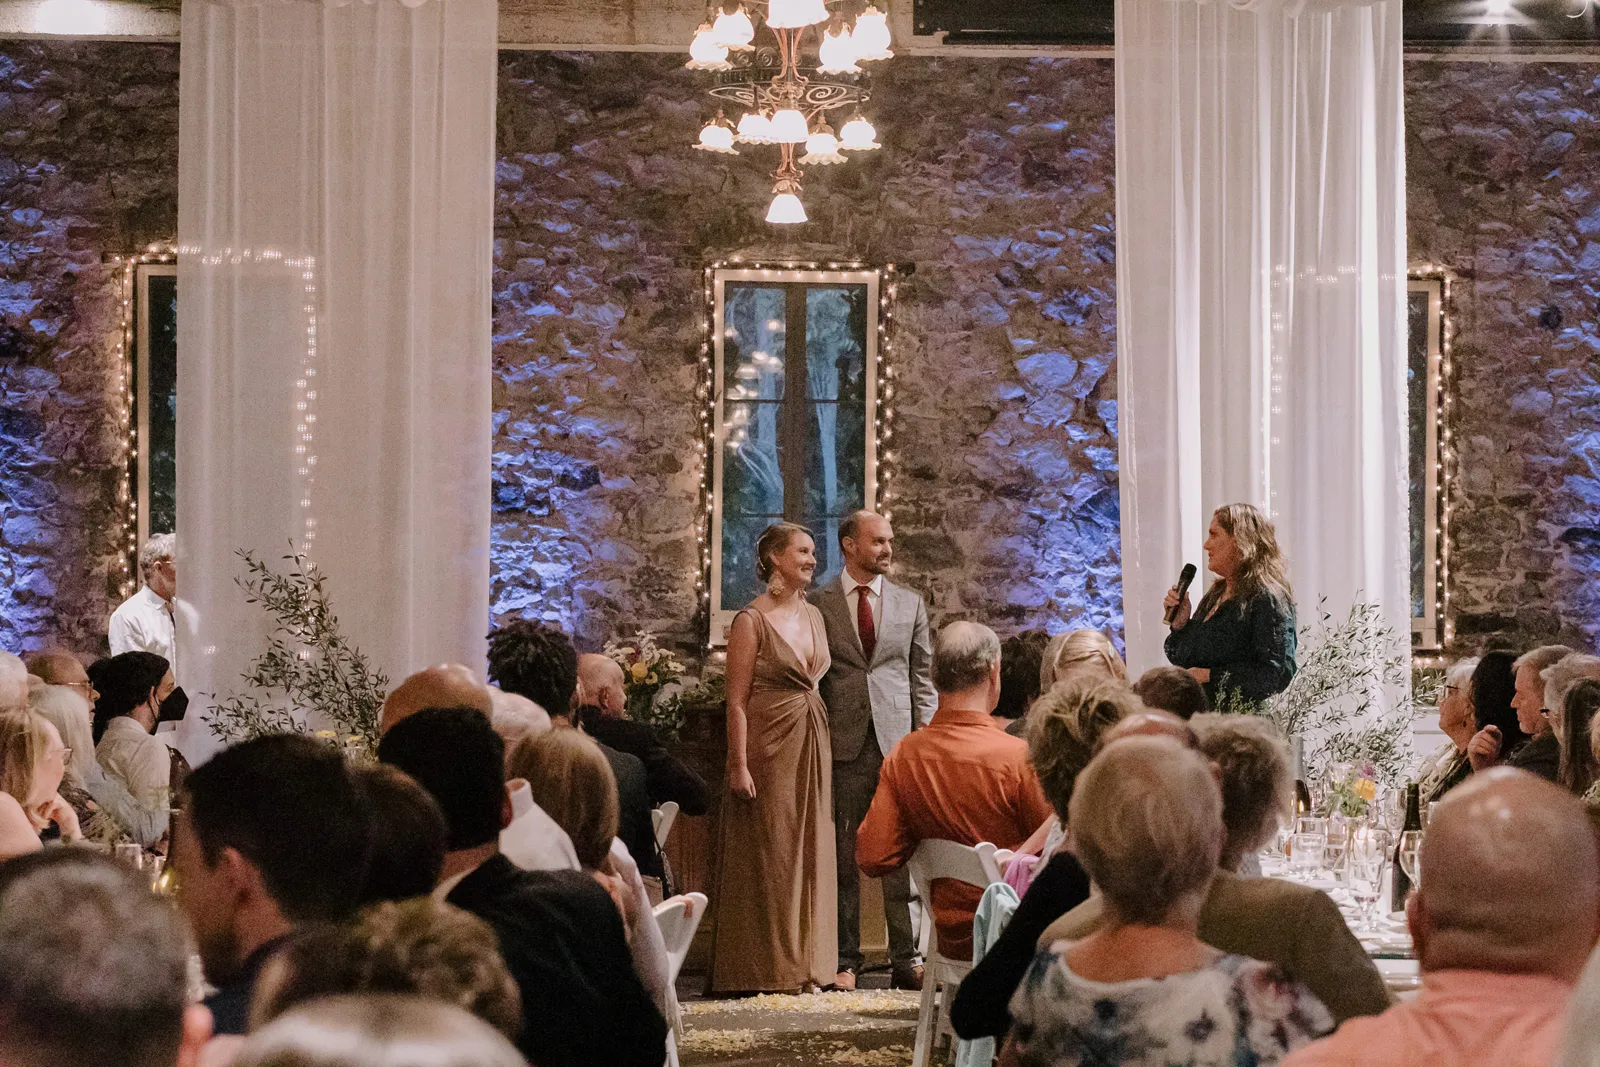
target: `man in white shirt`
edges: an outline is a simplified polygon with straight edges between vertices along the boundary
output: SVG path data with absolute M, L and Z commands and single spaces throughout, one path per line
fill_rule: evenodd
M 176 649 L 173 601 L 176 589 L 175 552 L 175 534 L 165 533 L 150 537 L 139 553 L 139 568 L 144 583 L 139 591 L 117 608 L 110 620 L 108 637 L 112 656 L 131 651 L 147 651 L 161 656 L 174 666 Z

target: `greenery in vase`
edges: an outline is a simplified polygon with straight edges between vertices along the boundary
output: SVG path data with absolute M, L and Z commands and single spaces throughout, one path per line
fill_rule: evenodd
M 1372 762 L 1363 762 L 1356 765 L 1335 765 L 1329 772 L 1325 809 L 1328 814 L 1338 814 L 1357 819 L 1364 817 L 1377 795 L 1377 768 Z
M 666 687 L 683 677 L 685 667 L 671 651 L 660 646 L 654 633 L 648 629 L 642 631 L 631 641 L 608 640 L 602 653 L 618 664 L 623 672 L 627 714 L 630 719 L 649 724 L 659 732 L 675 737 L 682 726 L 681 710 L 669 700 L 658 703 L 657 698 Z
M 285 573 L 277 572 L 250 551 L 240 550 L 246 573 L 235 580 L 251 604 L 260 604 L 275 622 L 265 651 L 241 674 L 249 689 L 213 704 L 209 722 L 214 733 L 229 742 L 283 732 L 304 733 L 338 746 L 355 758 L 374 758 L 377 746 L 379 717 L 389 678 L 373 667 L 364 654 L 343 635 L 326 593 L 324 575 L 291 541 L 290 554 L 281 558 L 291 565 Z M 329 729 L 318 723 L 330 723 L 338 729 Z
M 1271 718 L 1286 738 L 1302 740 L 1306 775 L 1314 781 L 1330 782 L 1336 765 L 1370 763 L 1376 784 L 1398 785 L 1409 767 L 1411 722 L 1417 711 L 1436 696 L 1431 683 L 1412 686 L 1410 644 L 1384 622 L 1377 604 L 1354 603 L 1345 619 L 1335 619 L 1320 599 L 1314 618 L 1301 628 L 1298 638 L 1296 674 L 1285 691 L 1258 704 L 1226 691 L 1217 702 L 1217 712 L 1256 714 Z

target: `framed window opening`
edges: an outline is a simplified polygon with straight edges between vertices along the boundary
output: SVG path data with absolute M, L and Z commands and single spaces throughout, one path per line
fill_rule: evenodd
M 708 498 L 706 594 L 710 645 L 723 645 L 735 614 L 762 590 L 755 574 L 754 543 L 762 528 L 783 519 L 810 527 L 817 543 L 817 585 L 837 578 L 840 569 L 837 523 L 855 509 L 879 506 L 883 471 L 879 446 L 889 436 L 883 402 L 890 393 L 880 352 L 887 311 L 884 271 L 768 267 L 756 266 L 709 269 Z
M 135 426 L 134 460 L 137 540 L 142 545 L 152 534 L 176 531 L 176 345 L 177 267 L 175 262 L 146 262 L 134 267 L 133 371 Z
M 1428 264 L 1410 270 L 1407 283 L 1407 405 L 1410 460 L 1408 494 L 1410 542 L 1409 558 L 1412 648 L 1423 665 L 1432 665 L 1428 654 L 1438 655 L 1454 637 L 1449 608 L 1449 487 L 1455 461 L 1451 417 L 1453 413 L 1452 350 L 1454 331 L 1450 304 L 1451 274 L 1439 266 Z

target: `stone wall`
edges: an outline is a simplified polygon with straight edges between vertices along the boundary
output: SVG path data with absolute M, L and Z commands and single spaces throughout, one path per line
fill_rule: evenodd
M 1600 627 L 1600 295 L 1600 64 L 1413 63 L 1407 65 L 1408 230 L 1413 262 L 1434 261 L 1460 273 L 1454 293 L 1458 317 L 1456 439 L 1459 446 L 1458 476 L 1453 494 L 1453 602 L 1460 646 L 1521 645 L 1557 638 L 1594 642 Z
M 124 457 L 116 420 L 120 369 L 115 358 L 121 318 L 117 285 L 103 255 L 141 250 L 151 241 L 172 239 L 176 230 L 178 57 L 175 46 L 13 41 L 0 48 L 0 647 L 21 651 L 60 642 L 86 650 L 103 648 L 106 625 L 122 575 L 123 510 L 117 497 Z
M 878 262 L 915 262 L 916 274 L 902 285 L 894 359 L 901 375 L 896 442 L 903 470 L 893 504 L 904 580 L 928 593 L 936 617 L 972 616 L 1009 629 L 1033 624 L 1121 627 L 1115 427 L 1112 70 L 1109 61 L 927 59 L 902 57 L 880 67 L 871 111 L 885 149 L 864 160 L 808 172 L 805 199 L 812 221 L 788 236 Z M 697 355 L 703 335 L 701 268 L 719 255 L 772 239 L 764 221 L 774 149 L 731 160 L 690 149 L 709 112 L 704 77 L 683 70 L 681 56 L 521 53 L 502 56 L 496 233 L 494 613 L 539 615 L 577 629 L 588 644 L 644 624 L 691 637 L 697 567 Z

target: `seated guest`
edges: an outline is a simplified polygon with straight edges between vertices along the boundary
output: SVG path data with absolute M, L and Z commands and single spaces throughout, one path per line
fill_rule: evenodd
M 1556 783 L 1588 801 L 1592 794 L 1600 795 L 1595 783 L 1600 780 L 1600 762 L 1596 759 L 1592 745 L 1592 729 L 1600 702 L 1600 681 L 1584 678 L 1565 691 L 1560 718 L 1556 720 L 1556 732 L 1563 748 Z
M 1485 653 L 1474 670 L 1469 688 L 1473 703 L 1475 732 L 1468 746 L 1468 757 L 1474 773 L 1493 767 L 1506 755 L 1518 751 L 1528 738 L 1521 728 L 1515 702 L 1517 698 L 1516 684 L 1518 653 L 1496 650 Z
M 371 854 L 359 900 L 364 905 L 387 901 L 401 901 L 430 895 L 441 877 L 448 837 L 445 819 L 433 797 L 405 773 L 393 767 L 382 765 L 357 765 L 350 770 L 365 801 L 371 820 Z
M 519 620 L 500 627 L 489 635 L 489 675 L 501 688 L 531 700 L 547 712 L 556 728 L 578 727 L 574 709 L 578 680 L 578 655 L 568 636 L 558 629 L 526 620 Z M 601 743 L 601 748 L 612 768 L 618 788 L 620 827 L 618 835 L 645 877 L 661 878 L 663 871 L 655 839 L 648 776 L 642 759 Z
M 1192 720 L 1201 753 L 1218 769 L 1223 800 L 1225 840 L 1216 875 L 1199 916 L 1198 937 L 1221 951 L 1273 963 L 1310 989 L 1338 1020 L 1383 1011 L 1389 1002 L 1382 978 L 1326 892 L 1280 879 L 1239 877 L 1240 861 L 1272 837 L 1293 799 L 1288 754 L 1271 727 L 1255 716 L 1206 715 Z M 1102 902 L 1096 898 L 1082 905 L 1047 929 L 1042 942 L 1081 938 L 1103 922 Z
M 1042 1067 L 1184 1064 L 1193 1067 L 1278 1064 L 1285 1054 L 1332 1029 L 1333 1021 L 1316 997 L 1272 964 L 1217 951 L 1197 936 L 1199 917 L 1225 843 L 1222 799 L 1207 759 L 1168 737 L 1126 737 L 1107 746 L 1079 776 L 1069 809 L 1073 848 L 1101 894 L 1104 922 L 1081 940 L 1057 942 L 1039 954 L 1012 1001 L 1013 1026 L 1001 1063 Z
M 1474 776 L 1434 807 L 1420 857 L 1426 875 L 1407 901 L 1407 917 L 1422 975 L 1421 993 L 1376 1017 L 1349 1020 L 1334 1035 L 1287 1059 L 1285 1067 L 1382 1067 L 1421 1064 L 1437 1067 L 1550 1064 L 1558 1048 L 1569 997 L 1599 933 L 1596 842 L 1579 800 L 1528 773 L 1505 768 Z
M 625 846 L 616 838 L 618 802 L 614 776 L 596 741 L 575 730 L 558 730 L 524 742 L 508 759 L 509 773 L 529 783 L 534 800 L 568 833 L 582 865 L 610 889 L 623 913 L 636 972 L 645 984 L 658 1008 L 670 1019 L 677 1009 L 669 987 L 669 963 L 659 927 L 655 923 L 648 892 Z
M 628 720 L 622 668 L 607 656 L 586 653 L 579 657 L 578 702 L 580 706 L 579 716 L 583 730 L 597 741 L 618 751 L 638 757 L 645 766 L 650 801 L 655 807 L 670 801 L 678 803 L 682 815 L 703 816 L 709 808 L 711 795 L 703 778 L 668 750 L 648 724 Z
M 1040 682 L 1041 692 L 1047 692 L 1057 682 L 1076 671 L 1088 671 L 1103 677 L 1125 682 L 1127 677 L 1126 665 L 1109 639 L 1100 631 L 1089 629 L 1076 629 L 1053 636 L 1041 656 Z
M 55 727 L 68 753 L 64 774 L 58 792 L 73 809 L 85 839 L 105 845 L 129 843 L 132 839 L 115 816 L 116 812 L 107 810 L 95 799 L 94 792 L 119 792 L 124 812 L 139 812 L 122 786 L 102 775 L 94 756 L 90 707 L 83 696 L 65 685 L 46 684 L 35 687 L 30 694 L 29 707 Z M 98 786 L 94 791 L 89 787 L 91 775 Z
M 257 1031 L 298 1004 L 332 995 L 366 993 L 411 995 L 462 1007 L 514 1041 L 522 1027 L 520 991 L 500 955 L 496 934 L 484 921 L 456 907 L 426 896 L 402 902 L 383 902 L 367 907 L 350 922 L 311 929 L 296 937 L 265 969 L 251 1011 L 251 1031 Z
M 191 926 L 207 980 L 217 989 L 207 1000 L 218 1034 L 244 1034 L 253 990 L 264 965 L 298 927 L 311 923 L 339 921 L 355 913 L 371 848 L 371 829 L 360 789 L 340 753 L 328 745 L 297 735 L 274 735 L 233 744 L 190 773 L 182 800 L 183 817 L 176 822 L 171 859 L 178 881 L 178 901 Z
M 423 998 L 388 995 L 332 996 L 296 1007 L 249 1038 L 232 1067 L 527 1067 L 515 1048 L 492 1027 L 459 1007 Z
M 71 842 L 82 838 L 75 812 L 58 793 L 69 754 L 55 727 L 47 720 L 25 707 L 0 709 L 0 859 L 7 859 L 39 850 L 42 835 L 54 826 L 61 840 Z
M 1032 629 L 1005 639 L 1002 644 L 1001 658 L 1002 662 L 1001 694 L 994 715 L 1012 721 L 1022 719 L 1031 705 L 1040 695 L 1040 670 L 1044 651 L 1051 640 L 1046 630 Z
M 0 650 L 0 709 L 22 707 L 26 706 L 29 687 L 28 679 L 29 673 L 22 660 L 10 652 Z
M 546 1067 L 659 1067 L 664 1058 L 666 1025 L 634 970 L 621 915 L 606 890 L 581 871 L 522 871 L 499 853 L 499 832 L 510 820 L 510 802 L 504 787 L 504 744 L 481 712 L 458 709 L 424 709 L 390 728 L 379 743 L 379 760 L 407 772 L 438 800 L 450 830 L 442 885 L 446 901 L 482 918 L 495 930 L 506 964 L 520 987 L 524 1025 L 518 1046 L 531 1063 Z
M 1184 720 L 1210 711 L 1210 701 L 1203 687 L 1186 669 L 1170 666 L 1158 666 L 1145 671 L 1133 685 L 1133 693 L 1149 708 L 1168 712 Z
M 931 723 L 902 739 L 884 760 L 876 792 L 858 832 L 856 860 L 868 877 L 881 877 L 906 866 L 921 840 L 947 839 L 971 846 L 987 840 L 1000 848 L 1016 849 L 1051 813 L 1027 754 L 1027 743 L 1006 734 L 991 714 L 998 700 L 1000 684 L 1000 642 L 992 630 L 977 624 L 957 621 L 941 631 L 935 644 L 931 674 L 940 699 Z M 971 957 L 972 923 L 982 890 L 962 883 L 942 881 L 933 885 L 932 901 L 940 953 L 955 959 Z
M 167 660 L 150 652 L 134 651 L 115 656 L 99 666 L 94 683 L 100 694 L 94 710 L 95 755 L 106 775 L 124 786 L 144 812 L 165 814 L 170 805 L 171 749 L 152 735 L 163 702 L 174 692 L 173 676 Z
M 553 728 L 549 715 L 534 702 L 516 694 L 507 693 L 496 686 L 488 686 L 492 705 L 491 722 L 506 744 L 508 753 L 525 738 L 543 735 Z
M 1466 750 L 1476 729 L 1470 682 L 1479 660 L 1475 657 L 1459 660 L 1448 669 L 1438 706 L 1438 726 L 1448 739 L 1442 746 L 1423 760 L 1418 772 L 1419 792 L 1424 803 L 1433 803 L 1470 776 L 1471 767 Z
M 99 695 L 92 684 L 82 661 L 72 653 L 60 650 L 53 650 L 34 654 L 28 657 L 26 663 L 28 672 L 47 684 L 67 687 L 77 692 L 85 702 L 86 706 L 92 707 Z
M 464 666 L 452 664 L 429 667 L 408 677 L 387 696 L 380 717 L 380 733 L 424 708 L 469 708 L 492 716 L 496 731 L 507 737 L 521 738 L 537 727 L 542 710 L 525 699 L 502 693 L 483 684 Z M 530 870 L 578 869 L 580 865 L 565 832 L 531 800 L 526 783 L 508 782 L 506 788 L 512 801 L 513 819 L 501 834 L 501 852 L 518 867 Z M 547 730 L 549 716 L 543 715 Z
M 1514 683 L 1512 702 L 1520 731 L 1528 740 L 1512 748 L 1494 730 L 1480 731 L 1485 740 L 1479 747 L 1491 761 L 1530 771 L 1550 781 L 1555 779 L 1559 765 L 1560 747 L 1546 716 L 1544 672 L 1561 660 L 1572 654 L 1573 650 L 1563 645 L 1550 645 L 1536 648 L 1516 659 L 1512 665 Z M 1491 742 L 1499 739 L 1502 743 L 1491 746 Z
M 178 916 L 136 873 L 84 849 L 54 849 L 0 865 L 0 1062 L 10 1067 L 193 1067 L 210 1033 L 209 1013 L 188 1001 L 188 944 Z
M 1075 856 L 1061 847 L 1066 834 L 1060 831 L 1042 854 L 1043 867 L 1033 878 L 1012 917 L 993 946 L 960 985 L 950 1013 L 956 1034 L 967 1039 L 1003 1036 L 1011 1025 L 1007 1005 L 1037 952 L 1037 941 L 1048 925 L 1089 898 L 1089 879 Z M 1035 704 L 1029 723 L 1029 756 L 1045 796 L 1059 818 L 1051 820 L 1059 827 L 1066 814 L 1076 780 L 1106 735 L 1143 713 L 1127 687 L 1111 681 L 1082 677 L 1056 685 Z

